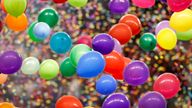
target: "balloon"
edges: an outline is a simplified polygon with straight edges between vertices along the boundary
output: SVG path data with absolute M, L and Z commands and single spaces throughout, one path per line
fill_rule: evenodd
M 130 101 L 129 100 L 124 94 L 120 93 L 114 93 L 110 95 L 109 95 L 105 100 L 102 106 L 102 108 L 131 108 L 130 105 Z
M 66 57 L 62 63 L 61 62 L 60 69 L 62 76 L 66 77 L 70 77 L 74 75 L 76 72 L 76 68 L 73 66 L 69 57 L 67 57 L 67 59 Z
M 149 92 L 145 94 L 145 95 L 140 98 L 142 99 L 139 99 L 139 107 L 137 108 L 167 108 L 167 103 L 165 99 L 160 93 L 153 91 L 151 92 Z
M 117 39 L 121 44 L 125 44 L 126 43 L 131 39 L 132 33 L 131 28 L 127 25 L 123 23 L 119 23 L 111 27 L 111 30 L 110 28 L 109 33 L 112 37 Z
M 115 43 L 114 50 L 118 52 L 118 53 L 122 53 L 123 52 L 122 49 L 121 45 L 119 41 L 117 39 L 113 38 L 113 39 Z
M 133 61 L 127 65 L 124 70 L 123 76 L 125 81 L 126 82 L 130 85 L 135 86 L 141 85 L 145 83 L 149 77 L 150 74 L 148 66 L 143 62 L 139 61 Z
M 58 32 L 54 34 L 53 34 L 50 40 L 50 46 L 51 50 L 58 54 L 64 54 L 68 52 L 71 48 L 72 46 L 72 41 L 70 36 L 65 32 Z
M 1 60 L 0 67 L 0 72 L 4 74 L 13 74 L 17 72 L 21 68 L 22 64 L 22 58 L 17 52 L 13 51 L 6 51 L 1 54 L 0 55 L 0 62 Z
M 92 47 L 92 38 L 89 36 L 80 36 L 79 38 L 78 36 L 77 44 L 84 44 L 90 46 L 88 47 Z
M 109 35 L 107 34 L 104 33 L 100 34 L 94 37 L 92 43 L 93 48 L 94 50 L 99 52 L 104 55 L 107 54 L 111 53 L 113 51 L 115 43 L 114 42 L 113 38 Z
M 43 61 L 40 66 L 39 73 L 41 78 L 48 80 L 55 78 L 58 74 L 59 72 L 59 66 L 57 62 L 51 59 L 46 59 L 48 60 Z
M 0 84 L 4 84 L 7 80 L 8 75 L 6 74 L 1 74 L 0 72 Z
M 177 37 L 175 33 L 175 32 L 168 28 L 164 28 L 166 29 L 162 29 L 157 35 L 157 42 L 161 48 L 162 47 L 164 49 L 168 50 L 172 50 L 176 45 L 177 41 Z
M 151 33 L 146 33 L 144 34 L 143 34 L 139 40 L 139 45 L 142 49 L 146 51 L 150 51 L 154 50 L 154 49 L 156 46 L 157 42 L 155 37 L 156 36 Z
M 90 78 L 98 76 L 102 71 L 103 73 L 103 71 L 105 67 L 105 63 L 106 65 L 104 58 L 100 53 L 95 51 L 90 51 L 92 52 L 87 52 L 86 54 L 82 55 L 82 56 L 79 61 L 77 67 L 77 72 L 78 76 L 82 77 L 83 78 Z
M 50 34 L 51 33 L 51 29 L 50 28 L 46 23 L 42 22 L 38 22 L 37 25 L 36 23 L 33 29 L 33 32 L 37 39 L 42 40 L 46 39 Z
M 128 25 L 131 29 L 132 33 L 132 35 L 136 35 L 140 33 L 142 26 L 140 21 L 138 17 L 134 15 L 130 14 L 127 14 L 122 17 L 121 18 L 119 21 L 119 23 L 124 23 Z
M 170 20 L 170 25 L 172 28 L 178 32 L 185 32 L 191 29 L 192 27 L 192 19 L 191 21 L 192 17 L 192 10 L 188 9 L 186 9 L 180 12 L 174 12 L 171 17 Z
M 39 42 L 43 40 L 36 38 L 38 37 L 34 35 L 36 34 L 33 33 L 34 26 L 38 23 L 36 22 L 35 22 L 31 24 L 28 29 L 28 34 L 31 40 L 35 42 Z
M 158 92 L 162 94 L 166 99 L 169 99 L 173 97 L 177 94 L 180 89 L 180 82 L 176 75 L 175 75 L 171 73 L 165 73 L 161 75 L 155 80 L 153 87 L 153 90 Z
M 58 15 L 57 11 L 53 10 L 55 9 L 49 8 L 45 8 L 47 9 L 43 9 L 40 13 L 38 17 L 38 22 L 44 22 L 48 24 L 51 28 L 53 27 L 58 23 L 59 19 L 59 15 Z
M 78 62 L 82 55 L 86 54 L 87 52 L 91 51 L 91 48 L 86 45 L 82 44 L 79 44 L 75 46 L 71 49 L 70 56 L 70 57 L 72 64 L 76 67 L 78 63 Z
M 28 25 L 28 21 L 26 15 L 24 14 L 20 15 L 22 16 L 16 17 L 12 16 L 9 14 L 8 14 L 5 19 L 5 22 L 8 27 L 9 28 L 13 30 L 14 31 L 22 31 L 26 29 Z
M 169 21 L 168 20 L 164 20 L 160 22 L 159 22 L 155 29 L 155 34 L 157 35 L 159 32 L 160 31 L 165 28 L 168 28 L 173 30 L 170 26 Z
M 17 17 L 23 14 L 27 6 L 27 0 L 4 0 L 4 5 L 6 12 L 13 16 Z
M 3 27 L 3 23 L 0 19 L 0 33 L 2 31 Z
M 132 0 L 133 4 L 141 8 L 148 8 L 152 7 L 155 3 L 155 0 Z
M 114 76 L 116 78 L 115 76 L 122 76 L 122 74 L 124 67 L 125 64 L 124 59 L 122 55 L 115 51 L 113 51 L 109 54 L 104 56 L 106 62 L 105 71 L 104 69 L 105 72 L 110 74 Z
M 83 7 L 87 4 L 88 0 L 68 0 L 68 3 L 73 6 L 76 7 Z
M 168 1 L 166 0 L 160 0 L 161 2 L 166 3 Z
M 7 13 L 5 8 L 4 3 L 5 0 L 1 0 L 1 7 L 4 12 Z
M 61 97 L 57 100 L 55 108 L 83 108 L 83 106 L 79 99 L 73 96 L 63 96 Z
M 128 11 L 128 9 L 130 5 L 129 0 L 110 0 L 109 4 L 109 8 L 112 13 L 117 14 L 122 14 Z
M 2 102 L 1 104 L 0 102 L 0 108 L 15 108 L 15 106 L 11 103 L 6 102 Z
M 186 32 L 176 32 L 177 38 L 178 40 L 187 41 L 191 40 L 192 38 L 192 29 Z
M 28 57 L 25 59 L 24 60 L 22 64 L 21 71 L 25 74 L 30 74 L 28 75 L 33 74 L 34 74 L 39 70 L 40 64 L 38 59 L 34 57 Z
M 115 91 L 117 87 L 117 82 L 116 81 L 112 76 L 108 75 L 104 75 L 100 77 L 96 82 L 96 91 L 101 94 L 104 95 L 108 95 L 114 92 L 115 92 Z
M 181 11 L 189 7 L 191 3 L 191 0 L 167 0 L 168 5 L 172 11 L 177 12 Z
M 64 3 L 68 0 L 53 0 L 54 3 Z
M 125 67 L 130 63 L 131 63 L 131 59 L 126 57 L 124 57 Z

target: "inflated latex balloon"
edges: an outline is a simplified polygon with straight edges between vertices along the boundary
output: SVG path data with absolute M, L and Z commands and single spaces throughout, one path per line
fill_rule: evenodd
M 160 0 L 161 2 L 166 3 L 167 3 L 167 0 Z
M 177 38 L 178 40 L 187 41 L 191 40 L 192 38 L 192 28 L 191 30 L 184 32 L 176 32 Z
M 156 48 L 157 41 L 155 35 L 154 35 L 151 33 L 146 33 L 144 34 L 143 34 L 139 40 L 139 44 L 140 48 L 141 48 L 146 51 L 150 51 L 154 50 L 155 46 Z
M 99 34 L 93 38 L 92 45 L 92 46 L 94 50 L 99 52 L 104 55 L 111 53 L 113 51 L 115 43 L 114 42 L 113 38 L 109 35 L 105 33 L 101 33 L 103 34 Z
M 180 82 L 176 75 L 175 75 L 171 73 L 165 73 L 161 75 L 155 80 L 153 87 L 153 90 L 158 92 L 162 94 L 166 99 L 169 99 L 173 97 L 179 92 L 180 88 Z
M 177 12 L 181 11 L 189 7 L 191 3 L 191 0 L 167 0 L 168 5 L 172 11 Z
M 161 48 L 168 50 L 172 50 L 176 45 L 177 41 L 177 37 L 175 32 L 172 30 L 168 28 L 164 28 L 166 29 L 162 29 L 157 35 L 157 42 Z
M 167 108 L 167 103 L 165 99 L 160 93 L 153 91 L 151 92 L 149 92 L 147 93 L 139 99 L 139 107 L 137 108 Z
M 59 98 L 56 103 L 55 108 L 83 108 L 83 106 L 79 99 L 73 96 L 63 96 Z
M 0 102 L 0 108 L 15 108 L 15 106 L 11 103 L 6 102 L 2 102 L 1 104 Z
M 17 72 L 18 72 L 22 65 L 22 58 L 17 52 L 13 51 L 6 51 L 1 54 L 0 55 L 0 62 L 1 60 L 0 67 L 0 72 L 6 74 L 13 74 Z
M 127 96 L 121 93 L 114 93 L 110 95 L 105 99 L 105 101 L 103 103 L 102 108 L 130 108 L 130 102 L 128 98 L 126 97 Z
M 121 23 L 119 23 L 115 25 L 110 28 L 109 33 L 112 37 L 118 40 L 121 44 L 125 44 L 131 39 L 132 33 L 131 29 L 127 24 Z
M 160 22 L 159 22 L 155 29 L 155 34 L 157 35 L 159 32 L 160 31 L 165 28 L 169 28 L 172 29 L 170 26 L 169 21 L 168 20 L 164 20 Z
M 79 44 L 75 46 L 71 49 L 70 55 L 70 59 L 73 65 L 76 67 L 79 61 L 79 60 L 81 57 L 83 55 L 92 50 L 91 49 L 89 46 L 83 44 Z
M 14 31 L 22 31 L 26 29 L 28 25 L 28 20 L 25 14 L 23 14 L 18 17 L 10 16 L 12 15 L 8 14 L 5 19 L 5 22 L 8 27 L 9 28 L 13 30 Z
M 118 14 L 122 14 L 128 11 L 128 9 L 130 5 L 129 0 L 110 0 L 109 3 L 109 8 L 111 13 Z
M 39 71 L 40 77 L 44 79 L 49 80 L 54 78 L 58 75 L 59 71 L 59 66 L 57 62 L 51 59 L 46 59 L 48 60 L 45 60 L 41 63 Z
M 79 61 L 77 67 L 77 72 L 78 76 L 79 76 L 83 78 L 92 78 L 97 76 L 101 73 L 102 73 L 104 69 L 106 64 L 105 61 L 104 57 L 98 52 L 94 51 L 90 51 L 92 52 L 87 52 L 86 54 L 82 55 L 82 56 Z
M 76 7 L 82 7 L 86 6 L 86 5 L 88 1 L 89 0 L 68 0 L 68 3 L 73 6 Z
M 0 84 L 4 84 L 7 80 L 8 76 L 9 75 L 5 74 L 0 73 Z
M 132 0 L 133 4 L 141 8 L 148 8 L 152 7 L 155 3 L 155 0 Z
M 67 59 L 66 57 L 62 63 L 61 62 L 60 69 L 62 76 L 66 77 L 70 77 L 74 75 L 76 72 L 76 68 L 73 66 L 69 57 L 67 57 Z
M 43 9 L 40 13 L 38 17 L 38 22 L 44 22 L 48 24 L 51 28 L 55 26 L 58 22 L 59 20 L 59 16 L 56 10 L 55 10 L 51 8 L 45 8 L 47 9 Z
M 64 3 L 68 0 L 53 0 L 54 3 Z
M 119 21 L 119 23 L 124 23 L 128 25 L 131 29 L 132 33 L 132 35 L 138 35 L 136 34 L 140 33 L 142 26 L 140 21 L 138 17 L 134 15 L 130 14 L 127 14 L 122 17 L 121 18 Z
M 124 57 L 125 67 L 130 63 L 131 63 L 132 60 L 130 58 Z
M 6 12 L 13 16 L 17 17 L 23 14 L 27 6 L 27 0 L 4 0 L 4 5 Z
M 25 59 L 24 59 L 22 64 L 21 71 L 25 74 L 30 75 L 31 74 L 35 74 L 39 69 L 40 68 L 40 64 L 38 59 L 34 57 L 29 57 Z
M 78 44 L 84 44 L 90 46 L 88 47 L 92 47 L 92 38 L 89 36 L 80 36 L 79 38 L 78 36 L 77 43 Z
M 50 40 L 50 44 L 49 42 L 51 50 L 58 54 L 65 54 L 66 53 L 71 49 L 72 45 L 72 40 L 70 36 L 65 32 L 58 32 L 54 34 L 53 34 Z
M 0 32 L 1 32 L 3 28 L 3 24 L 4 25 L 2 21 L 0 19 Z
M 178 32 L 185 32 L 189 30 L 191 30 L 192 26 L 192 19 L 191 21 L 192 17 L 192 10 L 188 9 L 185 9 L 185 10 L 178 12 L 174 12 L 171 17 L 170 20 L 170 24 L 171 28 L 172 28 Z
M 119 41 L 117 39 L 113 38 L 113 39 L 115 43 L 114 50 L 118 52 L 118 53 L 122 53 L 123 52 L 122 49 L 121 45 Z
M 124 70 L 123 76 L 125 81 L 126 82 L 130 85 L 135 86 L 141 85 L 145 83 L 149 77 L 150 74 L 148 66 L 143 62 L 139 61 L 133 61 L 127 65 Z
M 37 35 L 36 37 L 33 31 L 34 27 L 37 23 L 38 22 L 34 22 L 29 26 L 28 30 L 28 34 L 31 40 L 35 42 L 39 42 L 43 40 L 37 38 Z
M 44 40 L 50 35 L 51 31 L 51 30 L 48 24 L 47 24 L 43 22 L 39 22 L 37 23 L 36 23 L 33 29 L 34 36 L 38 39 L 40 40 Z
M 116 81 L 112 76 L 108 75 L 104 75 L 100 77 L 96 82 L 96 91 L 101 94 L 104 95 L 108 95 L 114 92 L 115 92 L 115 91 L 117 87 L 117 82 Z

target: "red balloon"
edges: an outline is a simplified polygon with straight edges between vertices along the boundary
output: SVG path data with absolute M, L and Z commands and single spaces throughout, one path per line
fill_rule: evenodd
M 89 36 L 80 36 L 77 40 L 77 44 L 85 44 L 89 46 L 90 47 L 92 47 L 92 38 Z
M 3 27 L 3 23 L 0 19 L 0 33 L 2 31 Z
M 167 2 L 169 6 L 172 11 L 177 12 L 181 11 L 189 7 L 192 1 L 190 0 L 167 0 Z
M 171 73 L 165 73 L 161 75 L 156 79 L 156 80 L 153 86 L 154 91 L 160 92 L 166 99 L 169 99 L 173 97 L 177 94 L 180 89 L 180 82 L 176 75 L 175 75 Z
M 131 39 L 132 33 L 131 28 L 127 25 L 123 23 L 119 23 L 111 27 L 110 31 L 109 29 L 109 34 L 114 38 L 118 40 L 121 44 L 125 44 L 126 43 Z
M 53 2 L 58 3 L 64 3 L 68 0 L 53 0 Z
M 83 108 L 83 106 L 81 102 L 79 101 L 80 100 L 73 96 L 63 96 L 59 98 L 56 103 L 56 107 L 54 108 Z

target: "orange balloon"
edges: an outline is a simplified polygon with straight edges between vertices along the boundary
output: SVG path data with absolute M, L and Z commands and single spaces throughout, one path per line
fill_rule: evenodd
M 2 103 L 0 103 L 0 108 L 15 108 L 15 107 L 12 103 L 4 102 Z
M 0 74 L 0 84 L 4 84 L 6 82 L 8 75 L 4 74 Z
M 26 15 L 24 14 L 20 15 L 22 16 L 16 17 L 12 16 L 8 14 L 5 19 L 5 23 L 7 24 L 8 28 L 12 29 L 14 31 L 22 31 L 26 29 L 28 25 L 28 21 Z
M 7 13 L 4 5 L 4 0 L 1 0 L 1 7 L 4 12 Z
M 121 23 L 119 23 L 111 27 L 110 31 L 109 29 L 109 34 L 114 38 L 118 40 L 121 44 L 125 44 L 126 43 L 131 39 L 132 33 L 131 29 L 127 24 Z
M 80 100 L 73 96 L 63 96 L 59 98 L 56 103 L 56 107 L 54 108 L 83 108 L 83 106 L 81 102 L 79 101 Z

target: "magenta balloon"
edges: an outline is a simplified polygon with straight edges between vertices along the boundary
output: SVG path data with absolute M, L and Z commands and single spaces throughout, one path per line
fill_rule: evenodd
M 148 8 L 152 7 L 155 3 L 155 0 L 132 0 L 133 4 L 134 4 L 139 7 L 142 8 Z
M 90 47 L 92 47 L 92 38 L 89 36 L 80 36 L 79 38 L 78 36 L 77 43 L 78 44 L 85 44 L 89 46 Z
M 120 53 L 122 53 L 122 48 L 120 43 L 117 39 L 113 38 L 115 43 L 114 50 Z
M 160 22 L 159 22 L 156 27 L 155 32 L 156 36 L 159 32 L 159 31 L 165 28 L 169 28 L 173 30 L 174 31 L 171 27 L 170 28 L 169 21 L 168 20 L 164 20 Z
M 190 0 L 167 0 L 167 2 L 169 6 L 172 11 L 177 12 L 181 11 L 189 7 L 192 1 Z

